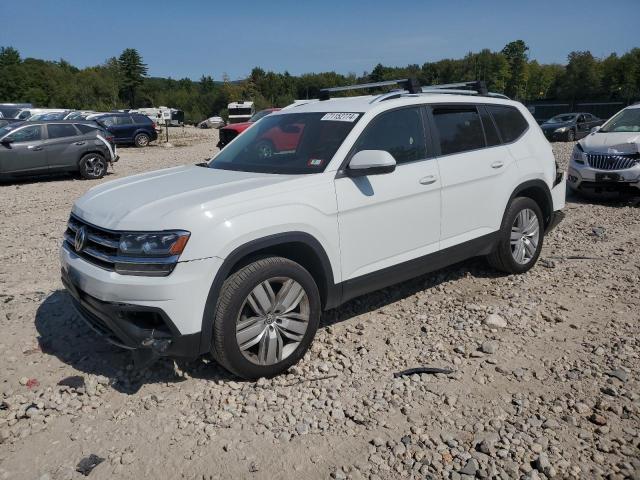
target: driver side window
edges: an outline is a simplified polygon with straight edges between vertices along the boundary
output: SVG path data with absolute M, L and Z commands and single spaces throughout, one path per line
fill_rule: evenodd
M 425 131 L 419 106 L 386 112 L 373 119 L 357 142 L 355 153 L 364 150 L 385 150 L 393 156 L 398 165 L 427 158 Z
M 16 143 L 33 141 L 42 140 L 41 127 L 38 125 L 31 126 L 25 127 L 7 136 L 6 139 L 12 142 Z

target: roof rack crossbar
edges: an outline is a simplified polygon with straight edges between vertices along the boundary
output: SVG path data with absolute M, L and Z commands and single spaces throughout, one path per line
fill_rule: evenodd
M 422 87 L 421 92 L 431 91 L 435 91 L 443 89 L 446 90 L 472 90 L 476 92 L 480 95 L 486 95 L 489 93 L 485 82 L 476 80 L 476 81 L 459 82 L 457 83 L 441 84 L 426 86 Z
M 398 85 L 412 94 L 419 93 L 420 91 L 420 85 L 416 79 L 401 79 L 397 80 L 393 80 L 360 84 L 345 86 L 326 88 L 320 90 L 320 100 L 328 100 L 331 93 L 345 91 L 376 88 L 386 86 Z

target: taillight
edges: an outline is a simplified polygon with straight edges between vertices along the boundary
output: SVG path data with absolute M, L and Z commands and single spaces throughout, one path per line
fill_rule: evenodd
M 152 126 L 154 130 L 157 129 L 156 123 L 154 122 L 152 122 Z

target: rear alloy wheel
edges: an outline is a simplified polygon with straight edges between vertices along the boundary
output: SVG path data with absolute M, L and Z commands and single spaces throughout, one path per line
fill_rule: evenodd
M 255 146 L 257 154 L 260 159 L 270 158 L 274 153 L 274 149 L 273 145 L 270 141 L 262 140 Z
M 99 179 L 103 177 L 107 170 L 107 163 L 105 159 L 102 155 L 95 153 L 84 155 L 80 162 L 80 173 L 83 179 Z
M 541 209 L 533 199 L 526 197 L 518 197 L 511 202 L 504 217 L 497 244 L 493 252 L 486 257 L 491 266 L 499 270 L 509 273 L 524 273 L 534 266 L 540 254 L 543 243 L 544 224 Z
M 269 257 L 252 262 L 229 277 L 224 283 L 217 305 L 214 321 L 213 354 L 220 364 L 238 376 L 249 379 L 274 376 L 286 370 L 300 359 L 310 346 L 319 324 L 321 306 L 318 288 L 308 271 L 293 261 L 279 257 Z
M 150 137 L 146 134 L 142 133 L 140 133 L 135 136 L 134 140 L 136 147 L 142 148 L 148 146 L 148 145 L 150 141 Z

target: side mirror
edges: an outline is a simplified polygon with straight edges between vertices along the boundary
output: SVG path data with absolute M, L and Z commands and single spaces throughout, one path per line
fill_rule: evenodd
M 396 162 L 392 155 L 386 151 L 382 150 L 363 150 L 356 153 L 350 161 L 346 170 L 346 174 L 351 177 L 356 177 L 391 173 L 396 169 Z
M 601 126 L 596 126 L 591 129 L 590 133 L 594 133 L 600 130 L 601 128 Z
M 6 146 L 7 145 L 9 145 L 15 141 L 11 138 L 6 138 L 5 136 L 0 142 L 2 144 Z

